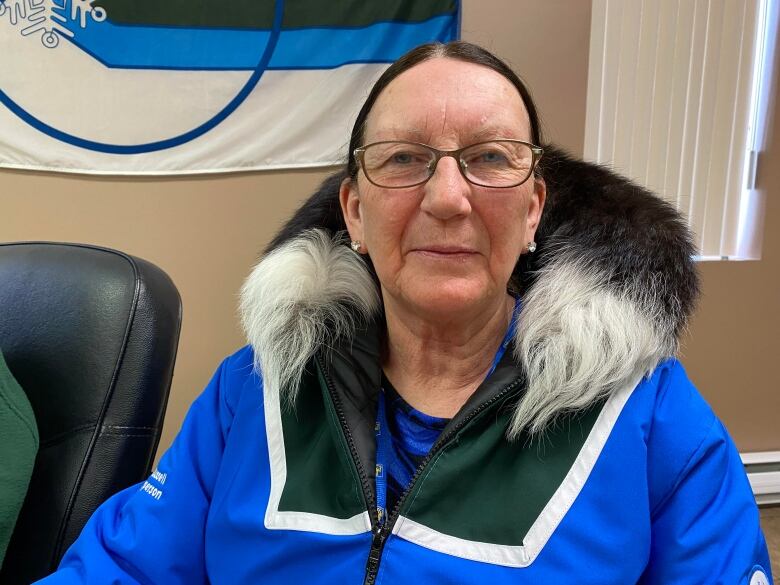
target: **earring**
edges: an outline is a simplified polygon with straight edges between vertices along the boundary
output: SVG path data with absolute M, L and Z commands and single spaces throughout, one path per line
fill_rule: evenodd
M 352 240 L 350 244 L 351 249 L 356 253 L 360 253 L 361 248 L 362 244 L 359 240 Z
M 536 243 L 533 241 L 532 241 L 527 244 L 527 249 L 529 253 L 532 253 L 536 251 L 537 247 Z

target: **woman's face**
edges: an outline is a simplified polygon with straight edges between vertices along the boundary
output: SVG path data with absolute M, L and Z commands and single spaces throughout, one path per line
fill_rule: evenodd
M 516 188 L 488 188 L 469 184 L 460 173 L 455 158 L 441 158 L 433 176 L 423 185 L 402 189 L 387 189 L 375 186 L 359 171 L 357 181 L 345 181 L 339 196 L 351 239 L 362 242 L 362 251 L 369 254 L 380 281 L 385 302 L 423 316 L 452 319 L 480 309 L 489 309 L 492 303 L 505 299 L 508 281 L 517 260 L 533 237 L 544 205 L 545 191 L 544 181 L 532 177 Z M 424 143 L 448 151 L 492 138 L 511 138 L 531 142 L 528 114 L 517 90 L 507 79 L 487 67 L 442 57 L 422 62 L 398 76 L 382 91 L 366 121 L 364 144 L 386 140 L 404 140 Z

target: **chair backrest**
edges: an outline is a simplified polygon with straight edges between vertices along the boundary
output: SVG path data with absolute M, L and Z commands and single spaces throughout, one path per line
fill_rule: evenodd
M 10 369 L 27 394 L 36 416 L 40 438 L 40 446 L 27 496 L 19 517 L 0 574 L 0 584 L 29 583 L 53 571 L 94 510 L 110 495 L 145 478 L 150 472 L 161 431 L 174 365 L 181 321 L 180 295 L 169 277 L 153 264 L 114 250 L 85 245 L 30 242 L 0 244 L 0 343 Z

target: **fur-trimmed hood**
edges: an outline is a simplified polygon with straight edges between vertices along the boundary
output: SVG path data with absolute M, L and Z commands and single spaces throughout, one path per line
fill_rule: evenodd
M 515 335 L 514 356 L 526 374 L 527 388 L 517 406 L 509 434 L 513 438 L 523 430 L 537 434 L 560 414 L 584 408 L 653 369 L 665 358 L 675 355 L 679 338 L 694 307 L 699 288 L 690 233 L 677 212 L 657 196 L 601 166 L 576 160 L 548 145 L 539 169 L 547 184 L 547 201 L 536 237 L 537 252 L 521 256 L 514 273 L 524 303 Z M 370 262 L 351 252 L 344 235 L 345 227 L 339 209 L 338 192 L 344 173 L 330 176 L 313 196 L 308 199 L 273 240 L 241 290 L 241 317 L 248 339 L 255 352 L 256 365 L 263 373 L 266 391 L 279 392 L 291 400 L 304 368 L 318 347 L 342 336 L 352 336 L 357 321 L 368 321 L 382 313 L 378 287 Z

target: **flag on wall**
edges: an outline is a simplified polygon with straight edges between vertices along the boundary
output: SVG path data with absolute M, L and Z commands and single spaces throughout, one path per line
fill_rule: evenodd
M 0 0 L 0 166 L 55 171 L 118 174 L 166 174 L 292 168 L 343 163 L 351 124 L 372 83 L 390 63 L 415 45 L 434 40 L 445 42 L 459 37 L 459 0 L 342 0 L 325 2 L 317 0 Z

